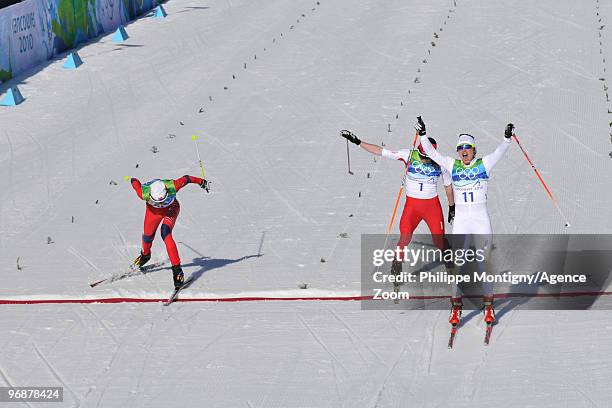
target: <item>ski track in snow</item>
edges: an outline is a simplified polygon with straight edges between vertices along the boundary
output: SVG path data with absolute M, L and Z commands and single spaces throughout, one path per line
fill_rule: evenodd
M 40 359 L 48 369 L 52 375 L 64 388 L 73 397 L 74 403 L 73 407 L 78 408 L 81 404 L 80 400 L 71 388 L 62 378 L 58 372 L 53 367 L 49 361 L 40 350 L 37 345 L 33 341 L 32 346 L 34 350 Z

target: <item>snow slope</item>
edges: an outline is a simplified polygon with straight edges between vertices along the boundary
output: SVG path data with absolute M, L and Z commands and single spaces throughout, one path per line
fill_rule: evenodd
M 446 348 L 448 327 L 446 311 L 424 312 L 361 311 L 356 302 L 319 303 L 287 302 L 270 302 L 251 304 L 177 304 L 163 310 L 161 305 L 93 305 L 3 306 L 2 327 L 14 326 L 3 337 L 0 377 L 5 384 L 65 386 L 65 407 L 104 407 L 302 407 L 504 407 L 605 407 L 609 405 L 610 345 L 605 340 L 612 332 L 608 311 L 574 312 L 552 312 L 559 324 L 542 324 L 551 318 L 550 312 L 509 312 L 494 330 L 492 344 L 486 348 L 481 345 L 484 328 L 473 313 L 457 337 L 454 351 Z
M 384 233 L 403 171 L 398 163 L 375 160 L 360 149 L 351 148 L 352 176 L 347 173 L 346 145 L 337 132 L 348 127 L 365 140 L 397 148 L 407 147 L 413 137 L 412 122 L 421 113 L 442 151 L 451 155 L 457 132 L 474 133 L 483 155 L 498 145 L 506 122 L 515 122 L 518 135 L 573 225 L 567 230 L 515 144 L 495 169 L 489 192 L 489 208 L 495 233 L 610 233 L 609 200 L 611 104 L 605 95 L 612 39 L 601 25 L 612 22 L 612 6 L 592 0 L 490 2 L 481 0 L 375 1 L 207 1 L 168 2 L 166 20 L 144 18 L 127 26 L 130 38 L 125 45 L 114 45 L 107 36 L 79 50 L 85 64 L 74 72 L 61 69 L 61 59 L 16 79 L 27 102 L 15 108 L 0 110 L 0 192 L 0 299 L 74 299 L 110 297 L 163 298 L 171 287 L 169 268 L 92 289 L 87 284 L 124 269 L 139 251 L 143 206 L 123 177 L 156 178 L 199 173 L 191 135 L 197 136 L 212 194 L 190 185 L 180 192 L 181 215 L 174 231 L 186 272 L 199 277 L 183 296 L 351 296 L 359 293 L 360 233 Z M 0 380 L 10 384 L 66 384 L 66 406 L 160 406 L 177 394 L 186 405 L 267 407 L 344 406 L 559 406 L 606 406 L 611 346 L 603 340 L 612 326 L 605 312 L 553 312 L 562 324 L 547 323 L 550 313 L 507 311 L 494 333 L 491 348 L 483 349 L 477 317 L 468 321 L 453 352 L 446 351 L 446 312 L 361 312 L 357 302 L 284 302 L 253 304 L 177 304 L 164 311 L 158 304 L 4 306 Z M 165 252 L 159 236 L 154 245 L 154 258 L 164 260 Z

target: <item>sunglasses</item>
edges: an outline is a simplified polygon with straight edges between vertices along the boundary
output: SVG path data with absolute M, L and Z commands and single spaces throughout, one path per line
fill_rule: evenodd
M 475 147 L 469 144 L 462 144 L 457 146 L 457 151 L 463 150 L 467 150 L 472 148 Z

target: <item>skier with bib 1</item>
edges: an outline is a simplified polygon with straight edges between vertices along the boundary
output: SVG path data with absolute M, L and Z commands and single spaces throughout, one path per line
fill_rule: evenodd
M 397 244 L 397 250 L 402 251 L 410 242 L 414 231 L 423 219 L 426 223 L 432 235 L 434 245 L 443 250 L 448 249 L 448 243 L 444 236 L 445 230 L 443 214 L 437 191 L 438 179 L 442 178 L 449 205 L 448 222 L 452 224 L 455 212 L 454 199 L 451 183 L 450 173 L 431 160 L 421 144 L 415 149 L 388 150 L 376 145 L 364 142 L 348 130 L 341 130 L 341 136 L 375 155 L 403 162 L 404 166 L 410 164 L 404 180 L 406 198 L 400 222 L 400 238 Z M 402 259 L 395 259 L 392 264 L 391 272 L 396 275 L 402 272 Z M 436 141 L 430 137 L 427 142 L 435 149 Z
M 456 159 L 440 154 L 428 140 L 425 124 L 419 116 L 415 127 L 419 134 L 423 148 L 432 160 L 451 173 L 456 206 L 456 213 L 453 228 L 453 235 L 461 234 L 464 242 L 456 247 L 467 248 L 472 244 L 478 249 L 484 250 L 486 260 L 491 248 L 492 229 L 487 209 L 487 189 L 492 169 L 503 156 L 510 145 L 512 136 L 514 132 L 514 125 L 510 123 L 506 127 L 503 140 L 492 153 L 481 158 L 476 158 L 475 138 L 471 135 L 466 133 L 459 134 L 456 149 L 460 159 Z M 495 321 L 495 317 L 493 305 L 493 294 L 491 284 L 483 284 L 484 321 L 491 326 Z M 449 321 L 453 326 L 457 326 L 461 317 L 462 301 L 458 286 L 453 286 L 451 315 Z
M 172 230 L 180 211 L 180 205 L 176 197 L 178 191 L 186 185 L 192 183 L 197 184 L 209 193 L 209 182 L 205 179 L 193 176 L 186 175 L 176 179 L 155 179 L 144 184 L 135 178 L 131 178 L 131 184 L 139 198 L 146 202 L 146 209 L 144 223 L 144 229 L 142 237 L 142 249 L 140 255 L 134 260 L 134 266 L 143 267 L 151 259 L 151 248 L 158 227 L 161 222 L 161 237 L 165 244 L 167 252 L 171 262 L 175 289 L 180 288 L 184 282 L 184 275 L 181 267 L 181 263 L 176 244 L 172 236 Z

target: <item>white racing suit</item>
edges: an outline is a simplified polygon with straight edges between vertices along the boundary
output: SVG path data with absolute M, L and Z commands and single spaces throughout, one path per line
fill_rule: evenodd
M 491 248 L 492 230 L 487 208 L 487 193 L 488 183 L 492 169 L 505 153 L 510 145 L 510 139 L 505 138 L 492 153 L 481 158 L 475 158 L 466 166 L 461 160 L 442 155 L 433 147 L 426 136 L 420 136 L 421 143 L 427 155 L 440 166 L 448 171 L 451 175 L 456 208 L 456 212 L 453 227 L 453 235 L 462 235 L 461 242 L 453 241 L 453 247 L 467 249 L 472 246 L 477 250 L 483 250 L 485 254 L 485 259 L 488 259 Z M 493 295 L 491 284 L 483 283 L 483 296 L 489 297 Z M 453 285 L 452 294 L 454 298 L 460 297 L 460 291 L 457 285 Z M 484 267 L 487 262 L 479 262 L 480 268 Z

